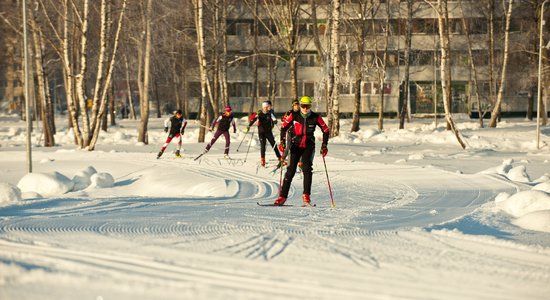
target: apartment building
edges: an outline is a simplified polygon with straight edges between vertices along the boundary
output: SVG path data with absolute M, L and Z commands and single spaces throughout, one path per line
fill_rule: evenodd
M 228 72 L 229 99 L 237 111 L 248 111 L 253 88 L 252 55 L 258 52 L 258 104 L 269 97 L 269 91 L 273 90 L 275 110 L 279 112 L 287 110 L 290 104 L 291 87 L 289 62 L 285 60 L 285 50 L 270 33 L 281 36 L 268 13 L 261 14 L 258 31 L 258 47 L 254 52 L 254 17 L 247 6 L 243 4 L 230 8 L 227 22 L 227 29 L 230 66 Z M 500 76 L 502 59 L 504 18 L 502 6 L 495 7 L 495 55 L 491 76 L 489 53 L 489 34 L 486 5 L 480 1 L 448 1 L 450 26 L 452 90 L 452 112 L 457 113 L 469 113 L 479 111 L 474 86 L 474 73 L 471 66 L 468 43 L 472 49 L 482 109 L 490 109 L 490 76 L 498 83 Z M 367 34 L 365 40 L 365 57 L 361 89 L 361 113 L 378 113 L 382 92 L 384 96 L 384 112 L 397 113 L 402 96 L 403 82 L 405 71 L 405 36 L 407 5 L 406 1 L 390 0 L 389 12 L 385 0 L 379 0 L 369 12 Z M 440 55 L 437 14 L 432 6 L 424 1 L 413 1 L 412 39 L 410 57 L 409 109 L 412 114 L 430 114 L 443 112 L 439 64 Z M 533 100 L 533 90 L 536 86 L 536 65 L 531 56 L 527 55 L 535 37 L 533 33 L 536 23 L 528 23 L 526 15 L 532 21 L 535 14 L 521 3 L 515 9 L 510 31 L 510 60 L 505 90 L 502 112 L 526 112 L 529 99 Z M 299 54 L 297 60 L 297 85 L 298 95 L 310 95 L 317 99 L 315 110 L 323 112 L 327 109 L 323 100 L 323 78 L 327 73 L 326 63 L 320 59 L 314 40 L 313 25 L 318 29 L 321 45 L 327 46 L 327 6 L 320 5 L 317 9 L 317 24 L 312 23 L 310 1 L 301 1 Z M 356 38 L 358 34 L 356 28 L 362 21 L 357 5 L 344 1 L 340 26 L 340 112 L 352 113 L 354 106 L 356 58 L 358 54 Z M 386 17 L 389 13 L 388 56 L 382 85 L 378 79 L 382 70 L 381 61 L 386 33 Z M 197 79 L 190 79 L 188 96 L 196 99 L 199 84 Z M 276 10 L 281 8 L 274 6 L 267 9 Z M 282 58 L 273 59 L 277 54 Z

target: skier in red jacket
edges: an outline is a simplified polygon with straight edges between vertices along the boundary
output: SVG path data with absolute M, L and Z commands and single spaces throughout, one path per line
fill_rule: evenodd
M 300 99 L 300 108 L 299 112 L 292 112 L 285 120 L 281 128 L 281 134 L 280 149 L 283 153 L 286 145 L 286 133 L 291 127 L 293 131 L 293 137 L 288 141 L 290 150 L 290 159 L 278 199 L 275 200 L 274 205 L 283 205 L 286 201 L 292 180 L 295 174 L 298 163 L 301 159 L 302 163 L 303 177 L 303 206 L 311 206 L 311 202 L 310 198 L 312 181 L 312 164 L 315 148 L 315 142 L 314 131 L 318 125 L 323 133 L 323 138 L 321 148 L 321 154 L 324 158 L 328 152 L 327 147 L 329 136 L 329 129 L 320 115 L 312 111 L 311 112 L 312 100 L 309 96 L 305 96 Z

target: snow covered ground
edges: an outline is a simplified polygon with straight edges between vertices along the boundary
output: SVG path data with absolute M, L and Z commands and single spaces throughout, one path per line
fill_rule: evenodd
M 150 119 L 149 145 L 137 144 L 136 121 L 124 120 L 101 135 L 96 152 L 76 150 L 63 118 L 57 122 L 56 148 L 33 147 L 33 174 L 26 175 L 24 123 L 14 116 L 0 116 L 0 299 L 404 299 L 548 299 L 550 285 L 550 128 L 543 127 L 540 150 L 536 148 L 535 123 L 520 119 L 506 120 L 496 129 L 479 128 L 476 120 L 458 119 L 459 127 L 469 147 L 463 151 L 452 134 L 427 119 L 415 119 L 399 131 L 395 120 L 386 120 L 384 132 L 377 131 L 375 119 L 363 119 L 359 133 L 349 134 L 349 122 L 342 125 L 342 135 L 330 141 L 326 163 L 336 206 L 332 208 L 322 158 L 315 157 L 312 199 L 318 207 L 300 208 L 302 174 L 296 174 L 287 207 L 259 207 L 255 202 L 270 203 L 277 197 L 280 174 L 259 166 L 259 143 L 253 139 L 247 156 L 248 137 L 236 153 L 247 121 L 240 120 L 238 133 L 232 136 L 231 161 L 222 159 L 223 137 L 202 160 L 192 160 L 206 145 L 196 143 L 198 124 L 191 120 L 184 139 L 182 160 L 173 158 L 174 142 L 159 161 L 155 158 L 165 138 L 161 119 Z M 39 130 L 32 138 L 35 143 L 40 139 Z M 271 161 L 276 156 L 268 150 Z

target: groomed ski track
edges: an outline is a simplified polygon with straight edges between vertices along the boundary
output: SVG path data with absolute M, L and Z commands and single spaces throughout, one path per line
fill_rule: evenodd
M 115 195 L 125 191 L 128 197 L 110 196 L 108 190 L 71 192 L 63 197 L 25 201 L 0 211 L 0 260 L 15 262 L 8 265 L 11 272 L 29 270 L 29 280 L 10 284 L 10 289 L 0 288 L 0 299 L 21 299 L 17 289 L 31 284 L 40 291 L 41 278 L 55 278 L 56 287 L 42 286 L 49 299 L 63 298 L 74 284 L 89 286 L 78 290 L 82 298 L 104 295 L 105 299 L 125 299 L 140 292 L 144 299 L 166 298 L 166 291 L 176 299 L 425 299 L 441 294 L 446 299 L 543 299 L 548 291 L 550 258 L 548 251 L 486 236 L 465 235 L 445 228 L 445 224 L 471 219 L 473 226 L 482 226 L 478 212 L 500 192 L 515 192 L 516 186 L 496 176 L 483 174 L 465 175 L 428 167 L 390 165 L 326 158 L 336 206 L 331 208 L 323 166 L 317 158 L 314 164 L 315 171 L 311 198 L 317 205 L 316 209 L 300 208 L 302 175 L 296 174 L 287 203 L 295 207 L 265 209 L 255 204 L 270 202 L 278 195 L 279 176 L 253 162 L 241 163 L 221 160 L 221 156 L 211 153 L 194 162 L 192 158 L 158 160 L 142 153 L 104 153 L 98 164 L 117 165 Z M 141 190 L 140 184 L 155 174 L 159 192 L 156 196 Z M 181 189 L 181 196 L 162 196 L 165 188 Z M 112 291 L 102 291 L 100 287 L 114 281 Z M 530 253 L 527 259 L 522 255 L 525 251 Z M 29 295 L 30 300 L 41 295 Z

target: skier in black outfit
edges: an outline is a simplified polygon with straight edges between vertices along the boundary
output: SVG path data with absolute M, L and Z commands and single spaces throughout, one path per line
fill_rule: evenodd
M 290 159 L 278 199 L 275 200 L 274 205 L 283 205 L 286 201 L 292 180 L 295 174 L 298 162 L 301 158 L 303 165 L 303 206 L 311 206 L 311 202 L 310 198 L 312 181 L 312 164 L 315 148 L 315 142 L 314 131 L 318 125 L 323 133 L 323 139 L 321 147 L 321 154 L 324 158 L 328 152 L 327 147 L 329 136 L 329 128 L 325 123 L 321 116 L 311 111 L 312 100 L 309 96 L 305 96 L 300 99 L 300 112 L 294 112 L 286 118 L 281 128 L 281 133 L 280 150 L 284 150 L 286 143 L 286 133 L 288 129 L 292 127 L 294 135 L 289 142 L 290 152 Z
M 273 149 L 279 161 L 281 157 L 275 141 L 272 130 L 274 126 L 277 122 L 277 120 L 272 110 L 272 106 L 270 101 L 266 101 L 262 103 L 262 109 L 256 113 L 251 116 L 251 119 L 247 127 L 247 133 L 250 127 L 258 120 L 258 133 L 261 147 L 260 151 L 261 157 L 261 165 L 265 167 L 266 140 L 268 141 Z
M 170 132 L 165 142 L 157 156 L 157 160 L 161 157 L 164 152 L 166 148 L 174 137 L 179 138 L 178 143 L 178 147 L 175 153 L 176 157 L 181 157 L 180 151 L 182 144 L 182 137 L 185 131 L 187 125 L 187 121 L 183 118 L 182 111 L 179 109 L 174 112 L 174 115 L 164 121 L 164 132 Z
M 233 116 L 231 107 L 228 104 L 225 108 L 225 112 L 212 122 L 210 131 L 214 131 L 213 130 L 216 124 L 218 125 L 217 129 L 211 141 L 209 142 L 204 151 L 203 154 L 208 152 L 217 139 L 223 134 L 226 142 L 224 152 L 224 158 L 229 159 L 230 137 L 229 133 L 229 129 L 232 124 L 233 128 L 233 133 L 236 133 L 236 127 L 235 122 Z
M 292 109 L 286 112 L 282 117 L 282 122 L 284 123 L 287 117 L 291 115 L 294 112 L 298 112 L 300 107 L 299 105 L 299 101 L 297 100 L 293 100 L 292 103 Z M 288 130 L 287 132 L 287 136 L 284 138 L 287 140 L 291 140 L 293 136 L 292 130 Z M 288 147 L 284 149 L 283 158 L 288 158 L 289 149 Z M 302 165 L 301 160 L 298 165 L 301 168 Z

